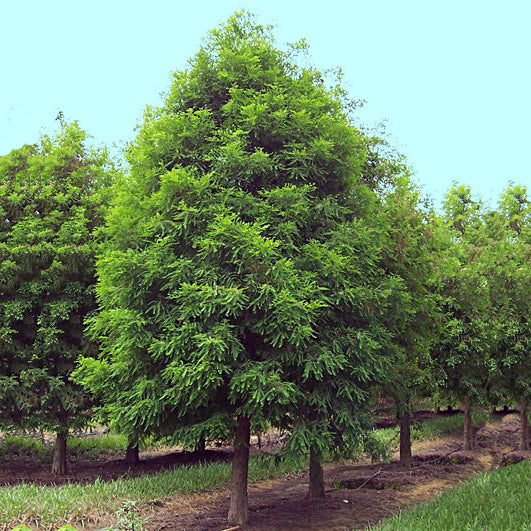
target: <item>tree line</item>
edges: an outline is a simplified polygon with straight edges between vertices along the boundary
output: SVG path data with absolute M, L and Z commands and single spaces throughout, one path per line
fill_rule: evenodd
M 127 150 L 128 171 L 117 170 L 105 151 L 87 148 L 85 134 L 76 123 L 64 124 L 59 134 L 0 157 L 0 423 L 5 427 L 40 428 L 57 433 L 53 473 L 65 474 L 68 430 L 85 425 L 95 417 L 128 436 L 130 460 L 138 459 L 138 446 L 147 438 L 163 438 L 195 449 L 214 439 L 233 439 L 234 449 L 229 524 L 247 523 L 247 474 L 250 434 L 275 426 L 290 433 L 284 452 L 309 455 L 310 497 L 324 496 L 323 457 L 379 450 L 371 434 L 371 413 L 378 396 L 393 397 L 400 426 L 400 454 L 403 465 L 411 467 L 410 412 L 416 398 L 431 397 L 435 403 L 464 404 L 464 448 L 472 448 L 471 412 L 474 405 L 501 405 L 518 400 L 522 414 L 522 448 L 527 448 L 527 400 L 531 396 L 529 342 L 531 267 L 531 209 L 526 187 L 510 184 L 493 210 L 474 198 L 470 187 L 455 185 L 448 191 L 441 214 L 424 202 L 404 160 L 386 151 L 384 142 L 356 127 L 356 107 L 339 83 L 298 59 L 307 52 L 302 42 L 283 52 L 277 48 L 270 29 L 242 12 L 211 32 L 185 72 L 177 72 L 162 107 L 148 110 L 135 140 Z

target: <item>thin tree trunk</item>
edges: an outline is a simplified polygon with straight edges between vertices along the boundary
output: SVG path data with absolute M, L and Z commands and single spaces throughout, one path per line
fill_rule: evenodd
M 247 417 L 239 416 L 237 419 L 237 426 L 234 443 L 234 455 L 232 465 L 230 506 L 228 516 L 228 524 L 234 526 L 243 526 L 247 524 L 248 520 L 248 494 L 247 489 L 250 435 L 250 422 Z
M 409 409 L 404 408 L 399 415 L 400 431 L 400 460 L 401 464 L 407 468 L 411 468 L 412 464 L 411 439 L 410 423 L 410 416 Z
M 67 433 L 63 432 L 57 432 L 56 437 L 54 455 L 52 467 L 52 474 L 57 475 L 63 475 L 67 474 Z
M 528 450 L 528 429 L 527 406 L 527 401 L 526 397 L 522 396 L 520 400 L 520 420 L 521 424 L 520 433 L 519 450 Z
M 309 498 L 320 498 L 325 496 L 325 490 L 323 474 L 322 457 L 320 450 L 313 445 L 310 450 L 309 490 Z
M 464 400 L 464 432 L 463 436 L 464 450 L 472 450 L 472 433 L 471 410 L 471 400 L 469 396 L 466 396 Z
M 138 443 L 129 443 L 129 445 L 127 446 L 125 459 L 127 463 L 131 465 L 135 465 L 139 464 L 140 461 L 139 456 L 139 448 Z
M 194 449 L 194 451 L 195 453 L 204 454 L 206 450 L 206 442 L 204 437 L 201 437 L 197 443 Z

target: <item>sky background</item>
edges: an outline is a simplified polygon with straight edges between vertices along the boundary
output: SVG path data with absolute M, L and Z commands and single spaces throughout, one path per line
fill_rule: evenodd
M 0 0 L 0 156 L 27 143 L 37 143 L 40 133 L 55 131 L 57 112 L 62 111 L 67 120 L 78 120 L 97 145 L 120 146 L 132 140 L 146 104 L 158 105 L 162 93 L 169 88 L 172 71 L 186 68 L 187 60 L 195 54 L 209 30 L 226 20 L 237 9 L 246 8 L 256 14 L 261 23 L 273 23 L 278 45 L 307 38 L 313 63 L 319 68 L 342 67 L 350 96 L 367 100 L 359 115 L 360 122 L 370 126 L 385 121 L 390 141 L 407 158 L 425 192 L 439 204 L 453 180 L 470 185 L 477 196 L 494 204 L 509 180 L 530 186 L 531 67 L 531 1 L 421 0 L 300 0 L 198 0 L 194 2 L 177 0 L 88 0 Z

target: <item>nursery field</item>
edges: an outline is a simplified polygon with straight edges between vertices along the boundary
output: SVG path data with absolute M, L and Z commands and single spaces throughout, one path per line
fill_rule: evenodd
M 396 524 L 385 520 L 472 477 L 530 458 L 529 406 L 531 402 L 531 201 L 526 186 L 510 182 L 494 207 L 477 199 L 471 187 L 456 182 L 445 195 L 440 212 L 415 182 L 413 169 L 384 133 L 358 121 L 357 111 L 362 101 L 351 97 L 343 85 L 341 69 L 313 67 L 305 39 L 279 48 L 273 28 L 243 9 L 211 31 L 183 70 L 175 72 L 158 108 L 148 106 L 134 138 L 116 159 L 105 146 L 97 147 L 78 123 L 58 112 L 59 131 L 0 156 L 0 530 L 21 526 L 42 529 L 267 529 L 347 529 Z M 420 510 L 396 516 L 411 526 L 441 528 Z M 440 501 L 441 526 L 458 517 Z M 494 506 L 479 503 L 480 521 Z M 462 497 L 482 491 L 471 486 Z
M 50 451 L 38 441 L 6 436 L 0 447 L 2 465 L 0 476 L 0 528 L 7 529 L 23 524 L 31 528 L 54 529 L 69 524 L 79 529 L 176 529 L 223 529 L 226 521 L 226 505 L 229 493 L 231 451 L 229 447 L 211 447 L 203 453 L 184 452 L 174 448 L 152 448 L 142 453 L 140 465 L 132 467 L 122 459 L 126 440 L 114 434 L 71 439 L 70 472 L 59 480 L 49 473 Z M 425 501 L 481 472 L 486 472 L 531 456 L 516 450 L 519 421 L 515 415 L 489 417 L 480 413 L 473 418 L 477 443 L 474 450 L 463 452 L 459 430 L 463 415 L 443 416 L 429 419 L 429 414 L 421 412 L 416 415 L 423 420 L 412 429 L 414 456 L 413 469 L 404 469 L 394 458 L 387 463 L 372 463 L 362 456 L 353 461 L 327 464 L 325 468 L 326 496 L 319 500 L 307 500 L 306 460 L 276 460 L 274 454 L 282 444 L 277 432 L 262 437 L 260 448 L 255 437 L 251 448 L 249 502 L 251 521 L 250 529 L 331 529 L 362 528 L 373 525 L 409 506 Z M 383 523 L 385 529 L 417 529 L 436 528 L 435 522 L 426 525 L 426 515 L 434 513 L 427 506 Z M 444 500 L 459 495 L 452 492 L 434 503 L 442 521 L 459 522 L 453 509 L 447 509 Z M 393 446 L 397 438 L 398 428 L 377 429 L 377 437 Z M 491 481 L 479 478 L 482 487 L 464 486 L 469 497 Z M 504 489 L 511 489 L 511 473 L 505 473 L 499 479 Z M 482 503 L 497 503 L 496 492 Z M 481 518 L 481 508 L 477 507 L 476 517 Z

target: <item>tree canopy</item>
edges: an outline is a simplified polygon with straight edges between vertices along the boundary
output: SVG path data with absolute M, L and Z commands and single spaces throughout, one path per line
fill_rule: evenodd
M 70 427 L 83 425 L 89 417 L 91 401 L 86 393 L 69 379 L 79 357 L 94 355 L 95 347 L 84 335 L 84 318 L 96 308 L 94 289 L 95 281 L 95 232 L 102 223 L 107 190 L 111 177 L 105 153 L 89 152 L 84 146 L 85 134 L 75 123 L 65 127 L 56 138 L 44 137 L 39 146 L 25 146 L 0 159 L 0 352 L 0 421 L 9 425 L 44 428 L 55 431 L 63 437 Z M 64 472 L 64 461 L 56 471 Z
M 150 433 L 173 434 L 190 443 L 235 429 L 236 437 L 230 522 L 243 523 L 247 517 L 245 496 L 235 488 L 246 474 L 244 448 L 248 447 L 250 426 L 268 423 L 291 428 L 290 450 L 314 453 L 318 467 L 321 453 L 358 443 L 364 435 L 370 386 L 383 379 L 391 348 L 384 348 L 390 338 L 383 322 L 391 316 L 403 287 L 399 278 L 386 273 L 380 261 L 384 237 L 381 226 L 372 226 L 368 215 L 379 207 L 379 199 L 370 186 L 376 172 L 367 170 L 370 140 L 351 124 L 342 107 L 340 94 L 326 86 L 319 71 L 298 67 L 292 55 L 275 47 L 269 28 L 255 24 L 248 15 L 237 15 L 212 33 L 186 72 L 177 72 L 163 107 L 149 111 L 128 156 L 132 173 L 120 188 L 107 220 L 105 249 L 98 262 L 100 311 L 91 324 L 92 336 L 100 341 L 104 350 L 100 360 L 86 359 L 77 376 L 92 390 L 107 395 L 107 410 L 117 425 L 135 439 Z

